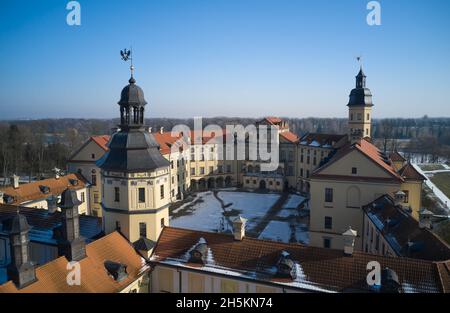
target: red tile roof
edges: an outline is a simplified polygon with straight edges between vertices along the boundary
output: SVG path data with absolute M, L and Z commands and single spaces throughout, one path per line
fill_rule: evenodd
M 415 169 L 413 165 L 412 166 L 409 162 L 403 166 L 399 171 L 399 173 L 404 179 L 409 180 L 422 181 L 426 180 L 426 177 L 425 177 Z
M 349 153 L 356 150 L 360 152 L 370 160 L 382 169 L 391 175 L 391 177 L 397 180 L 403 181 L 403 179 L 396 171 L 392 164 L 386 162 L 383 158 L 381 151 L 373 144 L 366 139 L 362 139 L 354 144 L 349 143 L 338 150 L 334 156 L 324 165 L 316 170 L 312 176 L 319 175 L 321 171 L 337 161 Z
M 351 256 L 345 256 L 341 250 L 314 247 L 293 243 L 285 243 L 244 237 L 242 241 L 236 241 L 232 235 L 183 229 L 171 227 L 164 227 L 151 259 L 153 263 L 179 267 L 187 267 L 192 270 L 196 270 L 225 275 L 239 274 L 234 276 L 256 280 L 287 287 L 313 290 L 342 291 L 357 289 L 366 291 L 367 264 L 371 261 L 378 261 L 382 268 L 388 267 L 396 272 L 401 283 L 406 287 L 413 288 L 418 292 L 439 292 L 450 289 L 449 281 L 439 277 L 437 265 L 432 262 L 405 258 L 387 257 L 368 254 L 357 251 Z M 288 252 L 301 270 L 301 275 L 295 280 L 274 277 L 272 270 L 283 251 Z M 192 263 L 184 256 L 199 242 L 202 237 L 210 250 L 211 263 L 204 265 Z M 442 265 L 439 270 L 443 271 Z
M 112 293 L 119 292 L 138 279 L 143 273 L 149 269 L 144 260 L 134 249 L 130 243 L 121 235 L 117 231 L 110 234 L 87 245 L 86 246 L 86 253 L 87 257 L 79 261 L 81 272 L 80 286 L 76 285 L 70 286 L 67 282 L 67 278 L 68 272 L 67 268 L 68 260 L 63 256 L 41 266 L 36 269 L 36 273 L 37 281 L 22 289 L 18 290 L 13 282 L 10 281 L 0 286 L 0 293 Z M 121 281 L 117 282 L 109 275 L 104 265 L 106 260 L 126 264 L 127 277 Z
M 299 141 L 299 137 L 295 134 L 293 132 L 287 131 L 283 131 L 285 132 L 281 132 L 280 135 L 281 136 L 287 140 L 292 143 L 297 143 Z
M 68 188 L 77 190 L 85 188 L 87 183 L 83 177 L 83 176 L 77 173 L 76 173 L 58 177 L 58 179 L 54 178 L 45 179 L 25 184 L 22 184 L 16 189 L 12 187 L 8 187 L 0 190 L 6 195 L 12 196 L 15 201 L 8 204 L 18 204 L 30 201 L 36 200 L 45 199 L 52 195 L 55 196 L 59 196 L 64 190 Z M 49 192 L 44 194 L 40 187 L 41 186 L 45 186 L 49 188 Z M 73 186 L 72 182 L 77 183 Z
M 99 145 L 103 150 L 108 151 L 109 149 L 107 145 L 110 139 L 110 136 L 108 135 L 102 135 L 100 136 L 91 136 L 90 139 Z

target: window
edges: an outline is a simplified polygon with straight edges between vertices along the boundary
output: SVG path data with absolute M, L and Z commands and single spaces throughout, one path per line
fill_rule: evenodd
M 230 173 L 231 173 L 232 169 L 231 171 L 231 165 L 227 165 L 227 172 Z
M 173 159 L 171 162 L 170 160 L 171 169 L 175 168 L 174 167 L 174 164 Z
M 213 166 L 210 166 L 209 168 L 209 172 L 211 175 L 214 171 L 214 170 Z
M 250 182 L 247 178 L 246 183 L 247 184 L 251 183 Z
M 331 239 L 329 238 L 324 238 L 323 241 L 323 247 L 326 248 L 330 248 L 331 246 Z
M 376 239 L 375 248 L 378 252 L 379 248 L 379 238 L 380 240 L 379 235 L 378 233 L 376 236 Z
M 160 188 L 160 196 L 162 200 L 164 197 L 164 185 L 161 185 Z
M 325 188 L 325 202 L 331 202 L 329 203 L 333 202 L 333 189 L 331 188 Z
M 350 116 L 350 120 L 353 120 L 353 113 L 351 113 Z
M 171 181 L 172 184 L 176 183 L 175 182 L 175 178 L 176 177 L 172 176 Z
M 114 187 L 114 201 L 116 202 L 120 202 L 120 191 L 119 187 Z
M 357 114 L 357 119 L 360 120 L 362 120 L 362 114 L 360 113 Z
M 97 184 L 97 178 L 96 174 L 92 174 L 91 178 L 91 182 L 93 186 L 96 186 Z
M 91 154 L 91 158 L 94 159 L 95 159 L 95 154 Z
M 120 230 L 121 228 L 120 222 L 118 221 L 116 221 L 115 225 L 116 223 L 116 230 Z
M 301 154 L 300 161 L 302 164 L 304 161 L 304 156 L 305 155 Z
M 371 114 L 367 113 L 367 121 L 371 120 L 370 119 L 370 115 Z
M 357 174 L 357 168 L 356 167 L 352 167 L 352 174 Z
M 366 129 L 366 136 L 370 135 L 369 134 L 369 129 Z
M 202 176 L 205 172 L 205 168 L 204 167 L 200 167 L 200 173 Z
M 138 188 L 139 199 L 139 203 L 145 203 L 145 188 Z
M 308 164 L 310 164 L 310 157 L 308 154 L 306 162 Z
M 403 190 L 404 194 L 405 192 L 404 203 L 408 203 L 409 201 L 409 191 L 407 190 Z
M 165 227 L 165 219 L 163 218 L 161 218 L 160 223 L 161 228 Z
M 195 168 L 191 168 L 191 175 L 195 175 Z
M 140 237 L 147 237 L 147 227 L 145 222 L 140 222 L 139 225 L 139 233 Z
M 313 165 L 316 166 L 317 162 L 317 160 L 315 156 L 313 159 Z
M 81 192 L 81 202 L 84 203 L 85 201 L 85 193 L 83 192 Z
M 307 170 L 306 173 L 306 178 L 309 178 L 310 174 L 309 170 Z
M 94 196 L 94 203 L 99 203 L 99 194 L 98 193 L 94 193 L 93 198 Z
M 324 219 L 324 228 L 327 229 L 332 229 L 332 217 L 330 217 L 326 216 Z
M 300 171 L 300 176 L 303 177 L 303 168 L 301 168 Z
M 218 165 L 218 173 L 223 173 L 223 166 L 222 165 Z

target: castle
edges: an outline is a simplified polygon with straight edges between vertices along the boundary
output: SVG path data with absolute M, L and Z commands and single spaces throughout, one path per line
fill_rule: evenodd
M 265 160 L 223 160 L 218 154 L 224 152 L 223 141 L 210 140 L 212 136 L 190 132 L 185 140 L 188 150 L 175 145 L 184 134 L 175 137 L 162 131 L 153 134 L 143 123 L 147 104 L 143 92 L 132 75 L 128 84 L 123 88 L 119 102 L 120 128 L 111 136 L 92 137 L 70 158 L 69 171 L 83 178 L 87 184 L 87 215 L 79 216 L 80 201 L 74 185 L 64 191 L 58 204 L 63 214 L 55 213 L 63 224 L 54 252 L 59 257 L 36 269 L 30 261 L 29 238 L 30 228 L 23 212 L 9 213 L 5 229 L 13 250 L 8 272 L 8 282 L 0 286 L 0 292 L 67 291 L 82 292 L 100 290 L 111 292 L 305 292 L 312 291 L 333 292 L 378 291 L 365 283 L 366 264 L 376 259 L 383 267 L 381 292 L 450 292 L 448 261 L 439 262 L 394 258 L 395 249 L 384 249 L 372 242 L 377 212 L 372 212 L 381 199 L 395 199 L 395 208 L 414 219 L 421 219 L 421 188 L 424 177 L 397 153 L 387 157 L 371 142 L 372 96 L 366 85 L 366 77 L 361 68 L 356 78 L 356 86 L 351 92 L 348 104 L 349 118 L 348 135 L 307 134 L 301 138 L 290 131 L 286 121 L 273 117 L 265 118 L 258 123 L 276 128 L 279 144 L 279 166 L 273 171 L 262 171 Z M 233 235 L 174 228 L 169 226 L 169 205 L 191 192 L 225 186 L 239 186 L 246 189 L 295 190 L 310 195 L 310 246 L 248 238 L 245 234 L 245 219 L 239 217 L 233 220 Z M 58 277 L 64 277 L 62 269 L 67 261 L 79 261 L 97 270 L 85 274 L 85 283 L 72 290 L 62 283 L 46 284 L 47 278 L 59 272 Z M 105 237 L 95 240 L 96 235 L 84 230 L 85 236 L 80 235 L 80 220 L 100 216 Z M 2 198 L 17 201 L 8 189 Z M 92 279 L 96 274 L 105 283 L 101 287 Z M 443 243 L 435 248 L 450 251 Z M 1 204 L 5 209 L 14 210 L 14 206 Z M 448 252 L 441 256 L 447 260 Z

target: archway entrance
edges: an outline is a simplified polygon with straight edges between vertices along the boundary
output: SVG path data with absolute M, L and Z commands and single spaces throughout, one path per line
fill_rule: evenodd
M 262 190 L 265 190 L 266 188 L 266 181 L 264 180 L 260 180 L 259 184 L 259 188 Z

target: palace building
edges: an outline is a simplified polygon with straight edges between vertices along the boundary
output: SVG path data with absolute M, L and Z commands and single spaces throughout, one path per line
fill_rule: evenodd
M 356 78 L 356 88 L 350 93 L 349 110 L 349 134 L 343 135 L 307 134 L 301 138 L 290 132 L 287 123 L 275 117 L 266 118 L 258 123 L 275 127 L 279 142 L 279 165 L 274 171 L 262 171 L 263 160 L 223 160 L 217 156 L 225 151 L 224 142 L 202 134 L 190 133 L 186 140 L 187 149 L 177 143 L 183 136 L 175 138 L 163 131 L 151 132 L 144 124 L 144 114 L 147 103 L 142 89 L 137 85 L 132 73 L 128 85 L 123 88 L 119 101 L 120 127 L 112 136 L 91 137 L 73 156 L 68 168 L 73 174 L 91 188 L 93 195 L 84 197 L 91 201 L 92 215 L 79 215 L 81 202 L 77 183 L 67 180 L 65 189 L 50 188 L 60 199 L 52 209 L 29 208 L 0 203 L 0 240 L 7 249 L 0 250 L 0 292 L 244 292 L 350 292 L 431 293 L 450 292 L 450 273 L 449 248 L 428 231 L 429 213 L 421 210 L 421 186 L 424 179 L 398 152 L 387 157 L 371 141 L 371 92 L 366 87 L 366 77 L 361 69 Z M 310 245 L 277 242 L 246 237 L 245 218 L 239 216 L 233 220 L 233 233 L 216 233 L 170 227 L 168 206 L 188 193 L 223 186 L 239 186 L 250 189 L 301 190 L 310 194 Z M 380 265 L 381 281 L 377 286 L 367 283 L 367 264 L 374 261 Z M 67 284 L 67 269 L 73 260 L 83 267 L 80 283 Z M 9 190 L 1 198 L 18 205 L 26 200 Z M 416 234 L 405 237 L 403 230 Z M 425 250 L 429 258 L 423 259 Z M 191 154 L 201 155 L 191 159 Z

